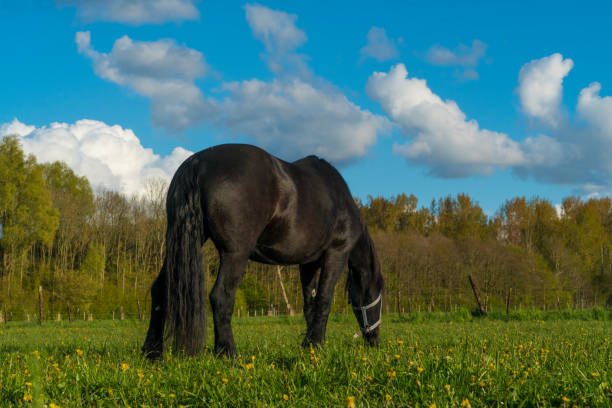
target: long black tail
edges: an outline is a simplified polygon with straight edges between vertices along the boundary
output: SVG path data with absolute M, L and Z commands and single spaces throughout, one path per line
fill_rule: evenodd
M 168 191 L 167 206 L 168 225 L 166 235 L 166 267 L 167 301 L 166 313 L 167 321 L 167 333 L 174 341 L 174 346 L 177 351 L 183 351 L 192 356 L 199 352 L 206 336 L 206 301 L 205 278 L 202 265 L 201 247 L 206 239 L 204 231 L 204 219 L 197 180 L 185 166 L 181 166 L 174 178 Z

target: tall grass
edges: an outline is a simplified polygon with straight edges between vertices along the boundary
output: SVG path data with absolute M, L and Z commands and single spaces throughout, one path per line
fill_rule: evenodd
M 146 329 L 146 323 L 135 321 L 109 321 L 61 323 L 11 323 L 0 326 L 0 406 L 72 407 L 77 406 L 183 406 L 187 407 L 296 406 L 312 407 L 331 406 L 485 407 L 494 406 L 583 406 L 600 407 L 611 406 L 612 396 L 612 328 L 609 311 L 535 313 L 526 311 L 507 316 L 492 314 L 484 318 L 475 318 L 466 310 L 446 314 L 384 315 L 380 348 L 369 348 L 353 336 L 358 327 L 351 315 L 337 315 L 330 319 L 327 342 L 323 348 L 304 349 L 299 346 L 305 330 L 301 317 L 263 317 L 234 319 L 234 329 L 239 356 L 235 359 L 219 359 L 208 349 L 196 358 L 184 358 L 169 351 L 162 362 L 150 363 L 142 358 L 139 351 Z M 212 332 L 207 344 L 212 349 Z

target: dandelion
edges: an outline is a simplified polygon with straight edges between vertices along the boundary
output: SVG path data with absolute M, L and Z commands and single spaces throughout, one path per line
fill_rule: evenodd
M 362 362 L 366 362 L 367 361 L 367 357 L 363 357 L 361 358 Z
M 226 378 L 222 378 L 221 382 L 222 381 L 224 383 L 228 383 L 229 380 Z
M 471 406 L 471 405 L 468 399 L 466 398 L 462 400 L 461 407 L 464 408 L 470 408 Z
M 124 371 L 128 370 L 129 368 L 129 364 L 125 363 L 121 363 L 120 366 L 121 370 Z
M 571 401 L 570 399 L 565 396 L 562 397 L 563 402 L 568 403 Z
M 451 388 L 450 384 L 445 384 L 444 387 L 446 391 L 449 391 Z
M 590 374 L 594 377 L 599 377 L 599 373 L 595 372 L 593 372 Z
M 169 393 L 169 398 L 174 399 L 176 397 L 175 394 L 171 393 L 170 395 Z
M 32 395 L 28 394 L 26 394 L 25 396 L 24 394 L 23 400 L 27 402 L 31 402 L 33 398 Z
M 357 373 L 356 375 L 356 372 L 351 372 L 351 375 L 354 377 L 356 377 Z
M 50 403 L 49 406 L 49 408 L 60 408 L 60 406 L 56 404 L 52 403 Z
M 142 373 L 138 373 L 137 375 L 140 381 L 141 380 L 145 377 L 144 376 Z
M 248 370 L 250 370 L 254 368 L 254 364 L 253 363 L 249 363 L 245 365 L 245 368 Z
M 386 394 L 385 397 L 387 401 L 388 401 L 392 400 L 392 396 L 390 394 Z
M 395 359 L 399 359 L 400 357 L 400 355 L 399 354 L 395 354 L 394 357 Z
M 397 344 L 399 345 L 403 345 L 404 341 L 403 343 L 403 340 L 397 340 Z
M 417 368 L 418 373 L 422 373 L 420 372 L 424 371 L 424 368 L 420 367 Z
M 283 394 L 282 397 L 284 401 L 288 401 L 289 397 L 287 394 Z
M 113 394 L 113 390 L 109 388 L 107 391 L 109 395 L 112 395 Z
M 354 408 L 355 406 L 355 404 L 354 397 L 350 396 L 348 396 L 346 402 L 346 408 Z
M 76 349 L 76 353 L 78 356 L 82 356 L 83 354 L 83 350 L 79 349 Z
M 487 384 L 485 382 L 481 381 L 480 380 L 479 385 L 481 387 L 483 387 Z
M 31 382 L 27 382 L 24 384 L 28 387 L 29 387 L 33 384 Z
M 436 408 L 436 404 L 434 403 L 433 403 L 429 405 L 429 408 Z

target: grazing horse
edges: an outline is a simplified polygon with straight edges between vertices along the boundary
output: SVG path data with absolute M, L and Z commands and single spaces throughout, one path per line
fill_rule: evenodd
M 245 271 L 249 259 L 273 265 L 299 264 L 307 329 L 303 345 L 317 344 L 323 342 L 335 285 L 347 264 L 349 269 L 347 285 L 349 299 L 365 340 L 372 345 L 378 344 L 382 302 L 383 280 L 375 247 L 346 184 L 336 169 L 327 162 L 315 156 L 309 156 L 291 163 L 283 161 L 254 146 L 241 144 L 224 144 L 207 149 L 193 155 L 183 162 L 175 174 L 169 187 L 166 205 L 167 217 L 166 250 L 163 266 L 151 289 L 152 302 L 150 324 L 142 352 L 151 359 L 159 358 L 163 352 L 164 328 L 173 339 L 175 348 L 191 355 L 197 354 L 205 340 L 206 304 L 201 247 L 210 237 L 219 252 L 220 265 L 216 282 L 210 294 L 213 316 L 216 354 L 235 355 L 236 351 L 231 326 L 236 291 Z

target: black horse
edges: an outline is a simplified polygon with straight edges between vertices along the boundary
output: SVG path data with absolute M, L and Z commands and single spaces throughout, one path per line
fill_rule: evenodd
M 324 338 L 334 287 L 348 262 L 349 271 L 347 285 L 350 300 L 365 339 L 372 345 L 378 344 L 380 318 L 382 310 L 383 280 L 374 245 L 346 184 L 336 169 L 327 162 L 312 155 L 291 163 L 283 161 L 254 146 L 237 144 L 227 144 L 213 147 L 192 155 L 177 170 L 169 187 L 166 204 L 167 216 L 166 251 L 163 267 L 151 289 L 152 303 L 150 325 L 142 351 L 150 358 L 159 358 L 163 352 L 164 324 L 168 324 L 167 331 L 174 341 L 175 348 L 193 356 L 199 351 L 205 339 L 205 283 L 202 270 L 201 247 L 208 238 L 212 239 L 220 255 L 219 272 L 210 296 L 213 313 L 216 353 L 234 355 L 236 351 L 231 326 L 235 295 L 249 259 L 270 264 L 299 264 L 307 329 L 304 345 L 321 343 Z M 317 283 L 317 270 L 321 269 Z

